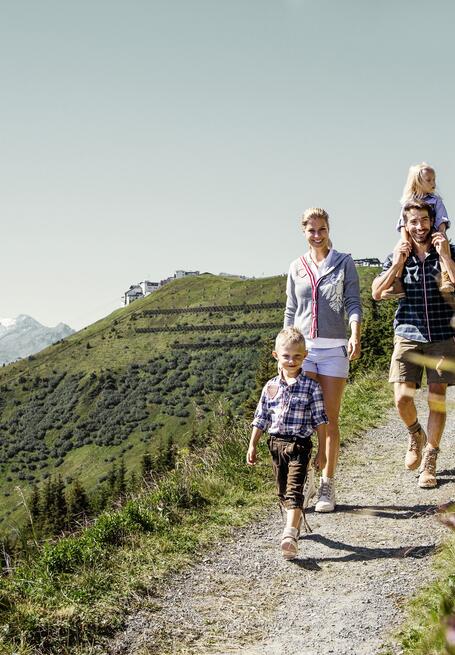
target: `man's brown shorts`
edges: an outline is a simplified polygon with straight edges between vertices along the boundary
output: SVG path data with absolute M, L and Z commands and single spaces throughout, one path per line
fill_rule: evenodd
M 416 384 L 418 389 L 421 385 L 423 372 L 426 368 L 427 383 L 441 383 L 455 386 L 455 342 L 453 338 L 447 340 L 434 342 L 419 342 L 406 339 L 397 335 L 394 339 L 394 350 L 392 356 L 389 375 L 389 382 L 411 382 Z

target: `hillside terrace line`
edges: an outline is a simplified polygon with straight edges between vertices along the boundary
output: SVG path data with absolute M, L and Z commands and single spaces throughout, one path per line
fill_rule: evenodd
M 282 321 L 280 322 L 256 323 L 228 324 L 194 325 L 190 326 L 186 325 L 180 325 L 169 327 L 152 327 L 136 328 L 136 333 L 158 333 L 181 332 L 188 332 L 233 331 L 265 329 L 269 329 L 282 327 Z
M 179 314 L 190 313 L 224 312 L 251 311 L 266 309 L 284 309 L 282 302 L 274 302 L 272 303 L 249 304 L 235 305 L 227 305 L 205 306 L 192 307 L 174 308 L 166 308 L 150 310 L 143 310 L 142 316 L 153 316 Z

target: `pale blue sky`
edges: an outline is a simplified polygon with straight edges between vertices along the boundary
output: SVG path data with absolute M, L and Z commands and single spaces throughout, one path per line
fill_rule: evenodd
M 27 313 L 49 325 L 64 321 L 78 329 L 119 307 L 121 295 L 130 284 L 146 279 L 158 280 L 181 268 L 261 276 L 285 272 L 290 261 L 305 250 L 297 219 L 307 206 L 323 206 L 331 213 L 333 245 L 356 256 L 384 257 L 394 244 L 398 203 L 409 165 L 426 159 L 436 167 L 438 183 L 450 215 L 455 215 L 455 172 L 453 54 L 455 4 L 450 0 L 251 0 L 77 0 L 0 0 L 0 77 L 3 91 L 0 107 L 0 201 L 3 231 L 0 264 L 0 317 Z

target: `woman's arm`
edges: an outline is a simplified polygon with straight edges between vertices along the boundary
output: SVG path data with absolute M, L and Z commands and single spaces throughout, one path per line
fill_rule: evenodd
M 348 256 L 345 268 L 344 293 L 344 304 L 350 325 L 354 322 L 361 323 L 362 315 L 362 311 L 360 293 L 360 288 L 359 277 L 354 262 L 350 256 Z
M 289 269 L 287 280 L 286 291 L 287 298 L 286 302 L 286 306 L 284 314 L 284 323 L 283 327 L 288 327 L 294 325 L 295 316 L 297 308 L 297 300 L 295 292 L 295 282 L 292 269 L 292 263 Z
M 354 360 L 360 356 L 361 348 L 361 329 L 362 309 L 361 305 L 359 277 L 354 263 L 351 257 L 349 257 L 346 266 L 344 293 L 345 306 L 351 331 L 351 334 L 348 340 L 348 355 L 350 360 Z
M 361 324 L 357 321 L 353 320 L 350 324 L 351 331 L 351 335 L 348 341 L 348 352 L 349 360 L 353 360 L 357 359 L 360 355 L 361 351 Z

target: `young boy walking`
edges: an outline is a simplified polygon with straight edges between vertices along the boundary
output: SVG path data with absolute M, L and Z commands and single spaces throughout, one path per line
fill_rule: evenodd
M 271 456 L 277 491 L 280 502 L 287 510 L 287 519 L 281 542 L 281 550 L 285 559 L 294 559 L 298 553 L 298 542 L 301 521 L 303 516 L 304 496 L 303 491 L 312 447 L 311 436 L 316 430 L 318 437 L 318 449 L 314 462 L 315 469 L 323 469 L 326 463 L 325 446 L 327 417 L 325 412 L 321 388 L 316 381 L 305 376 L 302 370 L 302 365 L 307 353 L 303 334 L 293 326 L 284 329 L 277 335 L 272 355 L 278 362 L 280 374 L 267 382 L 263 389 L 252 423 L 253 428 L 246 459 L 248 465 L 255 465 L 257 457 L 257 445 L 263 433 L 267 431 L 269 435 L 268 443 Z

